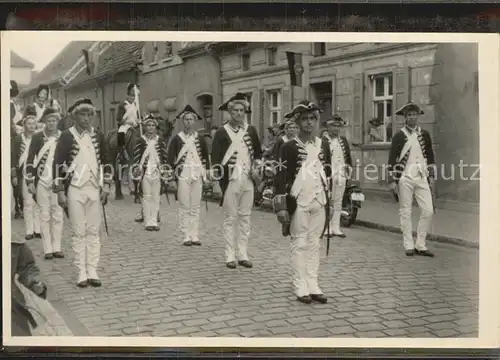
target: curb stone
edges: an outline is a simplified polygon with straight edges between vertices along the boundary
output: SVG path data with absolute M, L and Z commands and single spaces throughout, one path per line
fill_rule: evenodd
M 479 244 L 467 240 L 443 235 L 431 234 L 429 233 L 427 236 L 427 240 L 432 241 L 449 244 L 451 244 L 463 247 L 470 248 L 479 249 Z M 355 225 L 361 227 L 379 230 L 394 233 L 401 234 L 400 228 L 395 226 L 382 224 L 375 222 L 363 220 L 356 220 Z M 268 204 L 264 204 L 259 207 L 255 207 L 256 210 L 261 211 L 272 213 L 273 212 L 272 205 Z M 220 201 L 220 195 L 216 195 L 207 199 L 208 201 L 216 203 Z M 415 230 L 412 234 L 416 235 Z

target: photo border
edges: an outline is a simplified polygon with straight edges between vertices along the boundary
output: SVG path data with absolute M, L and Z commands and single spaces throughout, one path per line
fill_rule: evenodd
M 498 218 L 500 211 L 500 166 L 499 75 L 499 36 L 495 34 L 454 33 L 450 34 L 424 33 L 331 33 L 308 32 L 292 33 L 266 32 L 209 32 L 95 31 L 91 32 L 69 31 L 3 31 L 1 35 L 1 69 L 3 74 L 10 74 L 10 44 L 33 40 L 35 36 L 50 37 L 67 37 L 74 41 L 118 41 L 125 38 L 129 41 L 152 41 L 165 37 L 173 41 L 197 41 L 258 42 L 309 42 L 375 42 L 398 43 L 404 42 L 423 43 L 435 42 L 478 43 L 480 154 L 481 171 L 480 202 L 480 235 L 481 241 L 479 251 L 480 264 L 479 279 L 479 337 L 474 339 L 468 338 L 440 338 L 424 339 L 402 338 L 380 338 L 376 339 L 354 338 L 233 338 L 216 337 L 206 338 L 182 337 L 44 337 L 11 337 L 11 311 L 5 311 L 3 318 L 3 345 L 8 346 L 56 346 L 127 347 L 223 348 L 244 347 L 275 349 L 284 347 L 293 348 L 330 348 L 334 347 L 413 348 L 439 349 L 444 348 L 483 348 L 499 346 L 500 302 L 500 290 L 497 285 L 500 272 L 500 245 L 497 239 L 500 229 Z M 3 267 L 3 310 L 10 309 L 11 301 L 8 296 L 11 287 L 10 266 L 11 212 L 10 181 L 10 159 L 10 151 L 2 151 L 3 170 L 2 175 L 2 195 Z M 2 144 L 10 144 L 10 122 L 2 121 Z M 7 103 L 9 76 L 3 76 L 1 85 L 2 103 Z M 2 119 L 9 118 L 9 107 L 2 106 Z

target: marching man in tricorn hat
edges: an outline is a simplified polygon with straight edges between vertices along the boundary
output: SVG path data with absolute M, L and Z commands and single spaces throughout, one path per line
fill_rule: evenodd
M 284 166 L 279 166 L 275 182 L 276 194 L 273 204 L 279 220 L 283 227 L 283 236 L 292 235 L 291 256 L 293 283 L 294 291 L 298 301 L 308 304 L 312 302 L 326 303 L 327 299 L 318 286 L 318 277 L 320 241 L 329 219 L 327 214 L 331 214 L 329 194 L 331 154 L 328 141 L 317 136 L 320 110 L 314 103 L 304 100 L 294 107 L 291 113 L 284 115 L 289 118 L 294 117 L 299 127 L 299 133 L 296 138 L 284 144 L 280 150 L 279 161 Z
M 207 172 L 210 168 L 210 162 L 207 144 L 205 138 L 194 130 L 195 123 L 203 118 L 189 105 L 187 105 L 177 117 L 181 121 L 183 128 L 180 132 L 173 137 L 170 143 L 168 151 L 168 163 L 174 175 L 173 180 L 178 190 L 178 199 L 180 203 L 179 212 L 179 224 L 182 235 L 182 241 L 185 246 L 197 245 L 201 245 L 198 235 L 199 228 L 200 210 L 203 183 L 207 181 Z
M 327 129 L 328 133 L 325 137 L 329 144 L 331 152 L 332 168 L 332 201 L 333 211 L 331 223 L 331 236 L 345 237 L 345 235 L 340 229 L 340 222 L 342 207 L 342 201 L 345 190 L 347 180 L 350 176 L 352 165 L 352 161 L 351 154 L 348 142 L 344 136 L 340 136 L 340 129 L 346 125 L 346 121 L 336 113 L 332 118 L 327 121 Z
M 218 180 L 222 191 L 222 199 L 220 205 L 224 207 L 223 231 L 225 240 L 225 248 L 226 266 L 231 269 L 235 269 L 238 264 L 249 269 L 253 266 L 248 257 L 247 249 L 251 226 L 251 214 L 254 202 L 254 181 L 258 181 L 258 169 L 261 165 L 261 146 L 256 129 L 246 123 L 246 118 L 250 105 L 244 94 L 238 92 L 226 102 L 220 106 L 218 110 L 227 111 L 230 116 L 229 121 L 222 127 L 217 130 L 213 139 L 211 156 L 212 166 L 212 179 Z
M 55 150 L 53 167 L 54 185 L 53 190 L 58 196 L 58 203 L 67 212 L 73 232 L 73 249 L 75 253 L 75 263 L 78 270 L 77 286 L 82 287 L 90 286 L 99 287 L 101 283 L 97 271 L 100 255 L 100 237 L 99 232 L 101 224 L 102 205 L 106 205 L 112 179 L 112 169 L 107 155 L 103 137 L 92 125 L 95 108 L 91 100 L 84 98 L 76 101 L 68 110 L 74 118 L 74 126 L 62 132 Z
M 407 256 L 418 255 L 432 257 L 435 255 L 426 248 L 426 235 L 430 226 L 434 209 L 432 191 L 434 186 L 435 172 L 433 166 L 435 162 L 430 133 L 418 126 L 418 117 L 424 113 L 416 103 L 409 102 L 395 113 L 405 117 L 405 125 L 392 139 L 388 163 L 389 171 L 389 181 L 391 188 L 400 204 L 400 219 L 405 251 Z M 421 210 L 420 220 L 418 225 L 416 243 L 413 239 L 411 217 L 412 205 L 414 195 Z
M 144 133 L 142 137 L 138 138 L 134 152 L 133 170 L 134 180 L 139 180 L 142 197 L 142 207 L 145 229 L 147 231 L 159 231 L 158 219 L 159 215 L 160 197 L 162 190 L 162 177 L 167 165 L 166 158 L 166 145 L 163 139 L 157 134 L 158 124 L 157 120 L 149 114 L 143 121 L 143 129 Z
M 40 228 L 39 209 L 28 189 L 26 181 L 26 174 L 28 162 L 28 158 L 29 150 L 33 136 L 36 130 L 36 108 L 32 105 L 27 105 L 24 116 L 17 124 L 22 124 L 23 128 L 23 132 L 12 139 L 11 164 L 12 168 L 11 171 L 12 181 L 13 185 L 20 187 L 22 192 L 23 212 L 26 234 L 24 239 L 29 240 L 35 238 L 41 238 Z
M 46 108 L 40 121 L 45 125 L 43 130 L 33 135 L 29 151 L 26 182 L 30 193 L 35 197 L 40 210 L 40 223 L 44 255 L 46 260 L 54 258 L 63 258 L 64 256 L 61 250 L 61 240 L 63 228 L 63 209 L 59 206 L 57 196 L 53 191 L 53 177 L 52 173 L 55 149 L 61 133 L 58 129 L 58 125 L 61 115 L 57 109 L 51 108 Z

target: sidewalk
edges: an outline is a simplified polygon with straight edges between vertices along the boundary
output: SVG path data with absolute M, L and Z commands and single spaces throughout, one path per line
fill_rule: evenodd
M 428 237 L 429 240 L 451 243 L 468 247 L 479 248 L 479 226 L 480 218 L 479 214 L 467 213 L 443 209 L 436 209 Z M 358 213 L 358 219 L 355 224 L 361 226 L 369 227 L 392 232 L 400 233 L 399 214 L 399 207 L 397 203 L 393 202 L 383 202 L 365 201 Z M 420 211 L 417 207 L 414 207 L 412 213 L 412 224 L 414 230 L 417 227 Z
M 468 213 L 443 209 L 436 209 L 428 236 L 428 240 L 449 243 L 472 248 L 479 248 L 479 234 L 480 214 Z M 360 226 L 382 230 L 396 233 L 400 233 L 399 214 L 399 207 L 396 202 L 368 200 L 362 203 L 362 208 L 359 209 L 358 216 L 354 226 Z M 420 213 L 419 207 L 414 207 L 412 213 L 412 225 L 414 230 L 416 230 Z M 260 210 L 272 211 L 272 205 L 264 203 L 261 207 Z M 219 199 L 220 194 L 216 194 L 214 188 L 214 199 Z

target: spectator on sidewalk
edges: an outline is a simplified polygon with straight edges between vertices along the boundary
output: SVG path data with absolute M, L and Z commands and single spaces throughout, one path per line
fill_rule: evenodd
M 37 324 L 33 316 L 27 307 L 25 298 L 21 290 L 17 285 L 15 280 L 17 274 L 19 283 L 43 299 L 46 299 L 47 291 L 47 287 L 40 279 L 40 271 L 36 263 L 32 252 L 26 244 L 24 239 L 20 239 L 13 237 L 11 243 L 11 336 L 32 336 L 32 329 L 37 328 Z
M 395 115 L 401 115 L 405 117 L 405 126 L 395 134 L 392 140 L 388 164 L 390 186 L 400 204 L 400 220 L 406 256 L 420 255 L 430 257 L 434 257 L 433 253 L 426 248 L 426 236 L 429 229 L 434 211 L 433 199 L 432 195 L 434 186 L 435 175 L 433 166 L 435 165 L 434 155 L 431 138 L 428 132 L 417 125 L 419 116 L 424 113 L 417 104 L 410 102 L 397 111 Z M 416 242 L 413 238 L 411 213 L 412 209 L 413 197 L 415 197 L 421 210 L 420 220 L 418 225 Z

